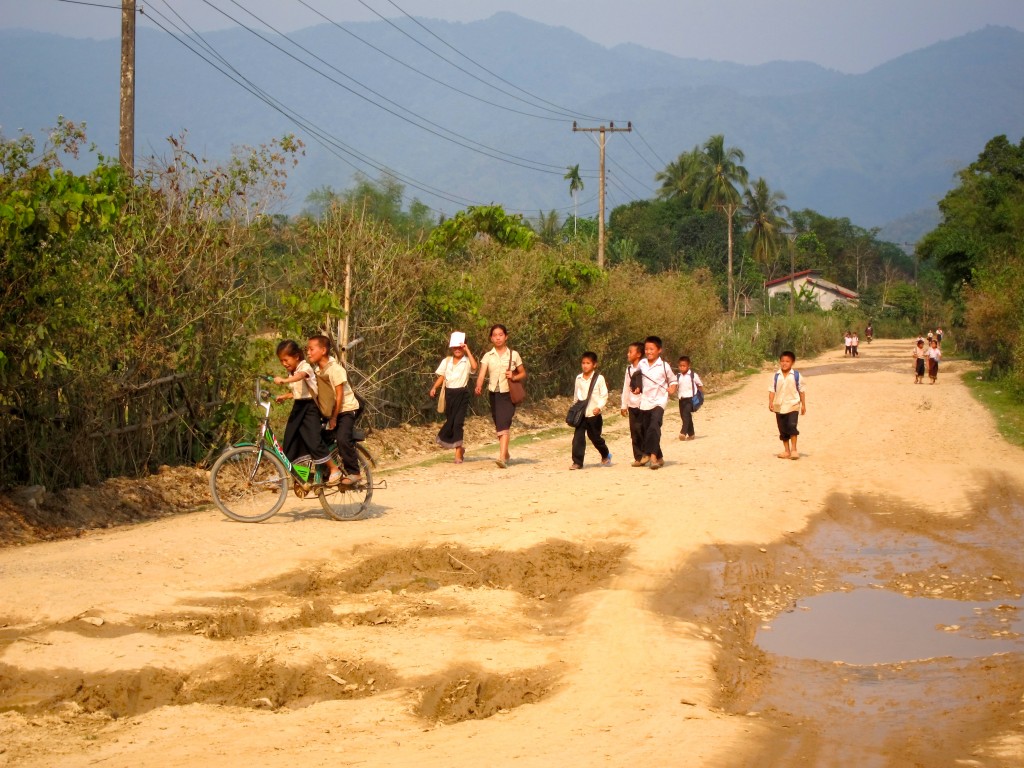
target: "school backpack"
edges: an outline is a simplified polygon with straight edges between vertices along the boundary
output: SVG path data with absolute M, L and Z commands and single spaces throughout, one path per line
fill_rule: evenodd
M 691 384 L 693 392 L 692 401 L 692 412 L 698 412 L 704 401 L 704 393 L 695 385 L 694 372 L 690 369 L 689 374 L 691 378 Z

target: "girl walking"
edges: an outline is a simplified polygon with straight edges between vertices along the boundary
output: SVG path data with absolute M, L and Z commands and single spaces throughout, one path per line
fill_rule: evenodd
M 492 416 L 499 443 L 499 456 L 495 461 L 499 468 L 505 469 L 509 461 L 510 428 L 515 412 L 516 406 L 512 401 L 509 389 L 509 382 L 523 382 L 528 375 L 519 353 L 507 347 L 508 334 L 505 326 L 497 324 L 491 327 L 489 335 L 493 348 L 481 357 L 478 377 L 475 388 L 475 395 L 481 396 L 486 379 Z
M 436 371 L 437 378 L 429 393 L 431 398 L 436 397 L 443 387 L 445 421 L 436 438 L 436 442 L 444 448 L 453 448 L 455 452 L 454 464 L 462 464 L 464 459 L 464 425 L 469 403 L 469 375 L 476 373 L 477 363 L 465 341 L 465 333 L 455 331 L 451 336 L 449 346 L 449 355 L 442 360 Z

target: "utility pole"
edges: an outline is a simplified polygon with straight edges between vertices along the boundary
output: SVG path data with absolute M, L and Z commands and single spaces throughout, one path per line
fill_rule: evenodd
M 120 112 L 119 157 L 120 163 L 127 177 L 131 178 L 134 174 L 135 92 L 135 62 L 136 4 L 135 0 L 122 0 L 121 68 L 120 73 Z
M 573 125 L 573 132 L 599 132 L 599 208 L 597 265 L 599 269 L 604 269 L 605 237 L 605 155 L 606 133 L 623 132 L 632 132 L 631 122 L 627 122 L 627 128 L 616 128 L 613 121 L 607 127 L 603 125 L 596 128 L 579 128 L 574 120 Z

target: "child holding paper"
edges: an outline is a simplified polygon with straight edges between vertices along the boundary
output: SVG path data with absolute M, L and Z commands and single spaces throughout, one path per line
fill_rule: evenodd
M 449 345 L 449 353 L 435 371 L 437 378 L 429 393 L 431 399 L 439 395 L 443 386 L 445 422 L 435 439 L 438 444 L 446 448 L 455 448 L 455 464 L 462 464 L 464 459 L 464 425 L 469 403 L 470 394 L 468 385 L 470 375 L 476 373 L 477 363 L 465 341 L 465 333 L 456 331 L 451 334 Z

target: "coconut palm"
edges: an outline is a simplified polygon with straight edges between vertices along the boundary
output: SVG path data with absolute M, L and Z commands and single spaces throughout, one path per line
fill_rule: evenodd
M 578 204 L 578 192 L 584 190 L 584 183 L 579 172 L 579 164 L 572 166 L 567 166 L 567 173 L 563 178 L 570 181 L 569 190 L 574 202 L 574 236 L 577 232 Z
M 687 200 L 691 198 L 698 168 L 699 169 L 701 149 L 696 145 L 691 151 L 680 154 L 676 160 L 669 163 L 664 170 L 656 174 L 655 181 L 662 183 L 657 193 L 658 197 L 662 199 L 682 199 Z
M 705 209 L 717 209 L 725 213 L 727 218 L 728 288 L 728 310 L 731 316 L 734 311 L 733 262 L 733 219 L 741 204 L 741 196 L 738 187 L 743 187 L 747 184 L 748 172 L 741 164 L 744 160 L 744 153 L 738 147 L 725 148 L 723 134 L 710 136 L 703 146 L 699 155 L 699 166 L 696 170 L 693 198 L 696 205 Z
M 774 264 L 780 252 L 789 213 L 789 208 L 782 202 L 787 198 L 782 191 L 772 191 L 764 178 L 758 178 L 756 182 L 745 190 L 742 214 L 749 228 L 746 236 L 752 257 L 767 269 Z

